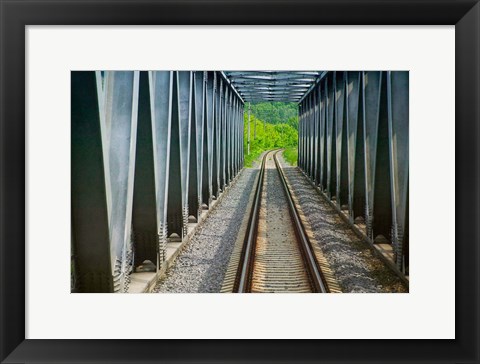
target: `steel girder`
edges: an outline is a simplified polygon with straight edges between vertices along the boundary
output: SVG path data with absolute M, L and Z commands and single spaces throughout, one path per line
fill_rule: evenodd
M 323 165 L 320 161 L 323 161 L 325 157 L 325 141 L 326 107 L 326 102 L 324 89 L 320 86 L 317 86 L 318 100 L 319 115 L 318 120 L 318 143 L 316 151 L 318 157 L 317 160 L 317 175 L 316 184 L 319 186 L 324 186 L 324 181 L 325 175 Z
M 153 142 L 155 182 L 156 192 L 156 203 L 158 234 L 158 246 L 157 271 L 161 266 L 166 257 L 166 248 L 168 232 L 168 225 L 167 221 L 168 211 L 169 176 L 170 172 L 171 128 L 172 122 L 173 100 L 173 92 L 174 72 L 164 71 L 159 72 L 149 72 L 150 89 L 151 111 Z
M 210 206 L 213 191 L 216 197 L 243 167 L 243 102 L 219 72 L 161 71 L 135 72 L 72 72 L 72 248 L 74 271 L 72 292 L 124 292 L 128 290 L 129 274 L 145 260 L 150 260 L 159 270 L 165 260 L 168 237 L 175 233 L 181 238 L 186 235 L 189 215 L 199 220 L 202 202 Z
M 228 88 L 226 84 L 224 85 L 223 80 L 220 85 L 220 94 L 221 110 L 220 149 L 220 187 L 223 192 L 227 182 L 228 175 L 226 170 L 227 162 L 227 144 L 226 140 L 227 132 L 227 118 L 228 112 L 227 97 L 226 95 Z
M 234 98 L 231 105 L 232 121 L 230 130 L 231 136 L 231 149 L 230 160 L 231 170 L 232 180 L 235 175 L 236 171 L 236 164 L 235 160 L 236 154 L 236 117 L 237 119 L 236 110 L 237 106 L 236 99 Z
M 352 223 L 365 221 L 367 234 L 373 243 L 388 241 L 392 242 L 397 267 L 404 272 L 408 272 L 408 121 L 409 79 L 408 72 L 392 72 L 378 71 L 362 72 L 356 71 L 340 72 L 324 72 L 320 79 L 302 99 L 299 105 L 299 150 L 298 165 L 337 205 L 339 209 L 346 210 Z
M 365 155 L 363 143 L 364 138 L 363 125 L 363 103 L 360 98 L 364 91 L 361 89 L 362 81 L 362 76 L 361 72 L 347 72 L 346 77 L 346 87 L 347 113 L 346 117 L 347 123 L 347 132 L 348 136 L 347 143 L 348 157 L 347 155 L 348 165 L 348 193 L 349 216 L 352 224 L 357 217 L 363 217 L 365 212 L 365 174 L 364 155 Z
M 308 112 L 307 111 L 307 105 L 306 101 L 302 103 L 302 108 L 303 113 L 299 119 L 299 122 L 301 119 L 303 128 L 302 135 L 303 144 L 302 163 L 302 167 L 305 172 L 307 169 L 307 147 L 308 143 L 307 142 L 308 133 L 307 126 L 308 128 L 307 116 Z
M 326 136 L 326 156 L 327 164 L 326 162 L 327 172 L 326 191 L 328 196 L 330 197 L 335 194 L 331 192 L 335 190 L 336 175 L 334 174 L 336 170 L 335 162 L 336 146 L 335 144 L 336 140 L 334 137 L 335 123 L 334 113 L 335 101 L 335 97 L 333 84 L 334 84 L 333 74 L 327 76 L 325 83 L 327 102 Z
M 299 120 L 299 131 L 300 129 L 299 137 L 301 142 L 301 146 L 299 146 L 299 158 L 300 162 L 299 165 L 304 171 L 305 169 L 306 162 L 305 164 L 306 156 L 306 134 L 307 136 L 306 127 L 305 117 L 306 115 L 306 110 L 305 112 L 306 107 L 305 103 L 303 103 L 299 105 L 299 113 L 300 111 Z
M 206 114 L 205 123 L 205 134 L 204 144 L 205 142 L 204 152 L 207 156 L 204 156 L 204 167 L 203 171 L 204 175 L 203 196 L 203 202 L 209 207 L 212 201 L 213 154 L 214 117 L 215 97 L 215 89 L 214 84 L 216 75 L 212 72 L 205 72 L 206 77 L 205 81 L 206 85 L 206 103 L 205 110 Z
M 101 129 L 99 100 L 103 97 L 98 93 L 97 82 L 95 72 L 72 72 L 71 77 L 71 146 L 72 150 L 71 161 L 71 195 L 73 260 L 75 264 L 73 292 L 113 292 L 113 284 L 111 264 L 109 221 L 107 202 L 107 174 L 105 168 L 106 162 L 103 152 L 103 141 Z
M 203 139 L 204 117 L 205 91 L 204 72 L 193 72 L 192 117 L 191 123 L 190 152 L 189 194 L 188 204 L 189 208 L 189 216 L 193 216 L 197 223 L 200 217 L 202 208 L 202 178 L 203 156 Z
M 238 124 L 240 138 L 239 149 L 239 169 L 240 171 L 243 167 L 244 159 L 244 151 L 245 153 L 244 146 L 244 112 L 245 114 L 244 105 L 240 103 L 239 118 L 239 126 Z
M 139 100 L 135 165 L 133 205 L 132 218 L 132 229 L 133 235 L 132 239 L 135 243 L 134 260 L 133 262 L 134 266 L 139 266 L 146 260 L 150 261 L 154 264 L 159 265 L 159 232 L 157 220 L 157 207 L 156 194 L 155 171 L 154 150 L 150 91 L 149 73 L 143 70 L 140 74 Z
M 310 128 L 311 132 L 310 141 L 310 175 L 313 181 L 315 176 L 315 146 L 316 128 L 315 99 L 315 93 L 313 92 L 309 95 L 310 111 Z
M 227 184 L 229 184 L 232 179 L 232 162 L 231 164 L 232 156 L 232 129 L 233 111 L 232 113 L 233 108 L 232 106 L 233 94 L 229 89 L 226 95 L 227 101 L 227 109 L 226 136 L 227 154 L 226 158 L 226 162 Z
M 170 148 L 169 185 L 167 219 L 168 229 L 169 234 L 176 234 L 182 238 L 187 235 L 188 219 L 189 214 L 188 203 L 189 164 L 190 150 L 191 113 L 192 109 L 192 72 L 188 71 L 174 71 L 172 117 Z
M 409 104 L 408 95 L 404 91 L 409 89 L 409 72 L 389 72 L 386 73 L 387 81 L 388 109 L 388 130 L 389 134 L 390 160 L 391 180 L 390 178 L 393 213 L 392 241 L 395 247 L 397 267 L 403 270 L 408 266 L 408 197 L 409 165 Z
M 305 157 L 306 171 L 309 176 L 310 174 L 310 165 L 311 167 L 310 160 L 311 151 L 310 149 L 311 129 L 310 116 L 311 114 L 310 99 L 311 98 L 307 97 L 306 102 L 306 110 L 307 110 L 305 118 L 306 134 L 306 159 Z
M 104 156 L 107 161 L 105 174 L 110 177 L 107 181 L 107 199 L 109 215 L 110 241 L 110 246 L 114 291 L 125 291 L 128 287 L 128 282 L 126 278 L 131 271 L 133 263 L 132 241 L 131 234 L 136 142 L 138 112 L 139 72 L 106 72 L 103 87 L 99 92 L 103 92 L 103 103 L 100 107 L 100 122 L 106 124 L 102 128 L 103 139 L 107 142 L 103 143 Z
M 128 277 L 133 265 L 132 238 L 131 234 L 134 191 L 135 160 L 139 98 L 139 72 L 72 72 L 72 236 L 75 254 L 77 291 L 104 292 L 122 292 L 128 290 Z
M 242 142 L 243 126 L 243 113 L 242 108 L 240 102 L 237 102 L 236 121 L 236 134 L 237 138 L 236 151 L 236 173 L 237 175 L 240 170 L 241 166 L 241 158 L 243 146 Z
M 228 79 L 245 101 L 253 102 L 272 101 L 297 102 L 301 99 L 317 80 L 321 73 L 316 71 L 226 71 L 225 74 Z
M 336 172 L 337 180 L 335 193 L 337 206 L 341 209 L 345 206 L 345 209 L 348 209 L 348 188 L 347 141 L 346 122 L 345 109 L 346 105 L 345 100 L 345 72 L 336 72 L 334 85 L 335 89 L 335 108 L 336 128 L 335 132 L 336 142 Z
M 305 114 L 304 118 L 305 130 L 305 158 L 304 163 L 305 171 L 308 175 L 309 173 L 309 169 L 310 165 L 309 161 L 310 149 L 309 151 L 310 139 L 310 130 L 309 132 L 310 126 L 310 108 L 308 96 L 305 101 Z
M 213 162 L 212 191 L 214 198 L 218 198 L 220 193 L 220 132 L 221 114 L 220 91 L 220 83 L 223 81 L 218 77 L 216 77 L 215 82 L 215 91 L 214 120 L 213 151 Z
M 319 139 L 319 95 L 318 89 L 314 89 L 312 93 L 312 101 L 313 105 L 312 109 L 313 113 L 313 149 L 312 147 L 313 158 L 312 179 L 316 185 L 318 183 L 319 159 L 318 151 Z
M 373 241 L 379 235 L 389 238 L 391 237 L 392 222 L 391 190 L 389 185 L 390 181 L 388 127 L 387 110 L 387 95 L 386 78 L 383 72 L 365 72 L 363 77 L 364 83 L 364 134 L 366 169 L 366 213 L 367 229 L 369 236 Z

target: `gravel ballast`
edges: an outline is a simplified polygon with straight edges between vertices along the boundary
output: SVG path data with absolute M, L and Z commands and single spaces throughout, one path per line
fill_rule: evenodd
M 245 214 L 250 193 L 254 187 L 253 185 L 259 169 L 250 169 L 246 168 L 228 190 L 202 225 L 197 230 L 177 258 L 174 265 L 166 272 L 166 276 L 160 280 L 154 289 L 153 293 L 209 293 L 220 292 L 227 267 L 237 236 L 239 229 Z
M 279 160 L 284 168 L 285 176 L 289 181 L 312 228 L 314 234 L 343 292 L 348 293 L 374 293 L 407 292 L 407 289 L 398 276 L 387 267 L 374 253 L 369 246 L 356 235 L 347 223 L 343 221 L 334 208 L 313 188 L 308 180 L 297 167 L 293 167 L 288 164 L 280 156 Z

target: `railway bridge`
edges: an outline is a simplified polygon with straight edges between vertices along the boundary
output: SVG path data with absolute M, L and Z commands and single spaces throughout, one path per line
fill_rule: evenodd
M 408 276 L 409 257 L 408 226 L 408 107 L 409 73 L 400 71 L 76 71 L 71 73 L 72 231 L 72 292 L 128 292 L 132 274 L 142 269 L 155 274 L 165 270 L 170 246 L 178 246 L 202 219 L 208 219 L 208 212 L 229 188 L 244 167 L 244 155 L 249 152 L 250 141 L 249 102 L 297 102 L 299 119 L 298 166 L 316 189 L 359 236 L 380 252 L 399 275 Z

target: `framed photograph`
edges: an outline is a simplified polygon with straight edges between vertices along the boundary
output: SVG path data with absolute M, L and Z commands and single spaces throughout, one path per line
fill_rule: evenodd
M 107 1 L 1 1 L 1 207 L 0 362 L 250 362 L 395 363 L 479 363 L 478 179 L 480 6 L 477 1 L 392 1 L 230 2 Z

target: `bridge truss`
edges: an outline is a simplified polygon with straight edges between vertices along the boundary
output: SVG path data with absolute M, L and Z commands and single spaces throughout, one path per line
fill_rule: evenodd
M 386 244 L 387 250 L 391 244 L 393 262 L 399 271 L 408 275 L 409 257 L 409 206 L 408 202 L 409 180 L 409 73 L 397 71 L 343 72 L 324 72 L 316 81 L 314 86 L 299 102 L 299 145 L 298 164 L 311 180 L 357 228 L 364 226 L 369 241 L 374 245 Z
M 149 260 L 160 270 L 166 258 L 167 237 L 185 238 L 189 217 L 198 221 L 202 208 L 208 208 L 243 167 L 243 114 L 244 102 L 222 72 L 158 71 L 146 72 L 130 71 L 72 72 L 71 76 L 72 200 L 72 292 L 123 292 L 128 290 L 129 272 L 145 260 Z
M 167 240 L 173 238 L 182 239 L 186 236 L 189 218 L 199 219 L 203 208 L 209 208 L 244 166 L 244 102 L 296 102 L 299 106 L 299 128 L 298 165 L 317 187 L 355 227 L 364 227 L 367 238 L 373 245 L 385 243 L 390 247 L 395 268 L 408 275 L 408 202 L 409 72 L 371 71 L 142 71 L 72 72 L 71 100 L 72 105 L 72 292 L 124 292 L 128 290 L 129 275 L 135 267 L 149 259 L 159 271 L 165 263 Z

